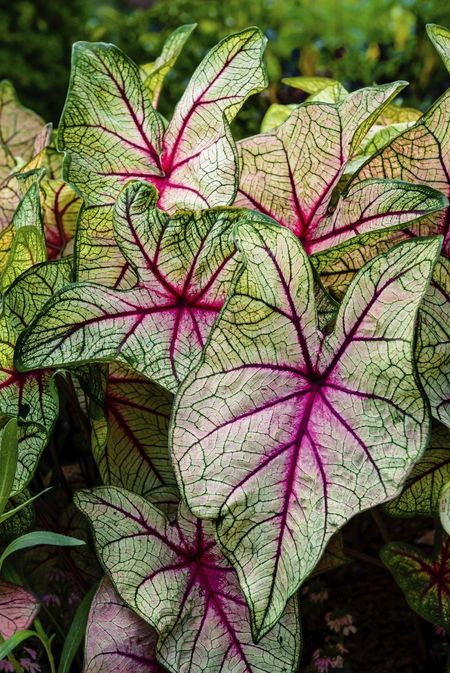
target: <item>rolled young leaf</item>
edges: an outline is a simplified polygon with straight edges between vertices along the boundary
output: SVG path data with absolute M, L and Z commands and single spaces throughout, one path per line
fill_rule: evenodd
M 141 497 L 118 488 L 101 487 L 91 491 L 78 491 L 74 501 L 90 520 L 100 559 L 120 597 L 141 617 L 160 633 L 156 650 L 158 660 L 174 673 L 185 671 L 192 673 L 225 673 L 232 670 L 238 673 L 272 673 L 279 670 L 294 673 L 298 662 L 300 636 L 296 600 L 290 601 L 278 625 L 257 644 L 253 642 L 248 609 L 234 573 L 215 542 L 213 524 L 195 519 L 185 506 L 181 504 L 177 522 L 171 524 L 165 515 Z
M 22 334 L 16 350 L 16 363 L 20 370 L 75 363 L 119 361 L 174 392 L 191 367 L 198 359 L 210 330 L 225 300 L 231 279 L 238 263 L 235 253 L 233 230 L 237 221 L 260 216 L 237 209 L 216 209 L 179 214 L 171 218 L 165 213 L 155 208 L 156 193 L 152 185 L 133 183 L 122 192 L 116 206 L 116 238 L 125 258 L 140 280 L 135 287 L 127 291 L 112 290 L 90 283 L 75 283 L 55 296 L 29 330 Z
M 5 581 L 0 579 L 0 636 L 5 640 L 10 638 L 18 632 L 29 628 L 34 620 L 39 610 L 39 602 L 36 596 L 22 587 Z
M 139 617 L 121 601 L 109 580 L 104 578 L 98 588 L 92 602 L 87 624 L 85 642 L 85 659 L 83 673 L 164 673 L 164 670 L 157 660 L 155 650 L 157 635 L 156 631 L 147 623 Z
M 175 469 L 183 497 L 197 517 L 217 519 L 217 533 L 221 546 L 236 569 L 252 613 L 254 630 L 260 637 L 277 622 L 287 601 L 317 564 L 329 537 L 353 515 L 397 495 L 406 476 L 425 448 L 428 436 L 429 415 L 416 380 L 413 346 L 416 315 L 440 247 L 440 239 L 407 242 L 370 262 L 355 278 L 339 310 L 334 332 L 326 337 L 318 328 L 310 263 L 299 241 L 285 227 L 247 223 L 240 225 L 238 239 L 246 265 L 211 334 L 201 360 L 182 385 L 176 399 L 170 440 Z

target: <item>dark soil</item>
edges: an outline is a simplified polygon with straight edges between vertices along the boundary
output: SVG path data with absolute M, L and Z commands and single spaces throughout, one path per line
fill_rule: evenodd
M 304 645 L 300 673 L 308 673 L 315 670 L 309 663 L 315 649 L 323 645 L 325 637 L 330 633 L 325 621 L 325 613 L 340 608 L 352 615 L 357 633 L 346 638 L 345 645 L 349 651 L 345 656 L 345 670 L 354 673 L 446 673 L 445 655 L 446 639 L 436 634 L 432 625 L 426 622 L 413 613 L 391 575 L 380 562 L 378 554 L 386 539 L 416 543 L 423 538 L 426 544 L 432 542 L 433 521 L 425 518 L 407 519 L 392 519 L 378 512 L 378 526 L 370 513 L 355 518 L 344 530 L 344 543 L 346 547 L 354 550 L 354 554 L 368 556 L 367 560 L 358 559 L 320 576 L 329 590 L 329 599 L 321 606 L 322 614 L 317 616 L 317 608 L 306 599 L 302 600 L 302 616 Z

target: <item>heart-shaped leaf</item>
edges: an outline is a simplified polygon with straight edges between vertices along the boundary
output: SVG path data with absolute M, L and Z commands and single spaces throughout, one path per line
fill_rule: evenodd
M 443 207 L 444 203 L 438 194 L 399 182 L 389 184 L 381 180 L 357 184 L 351 187 L 330 213 L 335 191 L 352 154 L 376 118 L 405 84 L 395 83 L 361 90 L 349 95 L 341 104 L 306 103 L 292 112 L 286 122 L 274 133 L 267 133 L 240 141 L 238 145 L 241 167 L 240 185 L 236 205 L 255 208 L 291 229 L 302 240 L 308 253 L 320 252 L 360 234 L 407 223 Z
M 419 515 L 430 516 L 436 516 L 439 512 L 439 500 L 443 486 L 450 480 L 450 431 L 439 423 L 433 423 L 429 448 L 415 466 L 407 479 L 400 495 L 386 504 L 383 509 L 390 515 L 401 517 L 410 517 Z
M 427 286 L 441 241 L 429 239 L 405 243 L 369 263 L 355 278 L 337 316 L 334 332 L 326 337 L 318 329 L 310 263 L 299 241 L 286 229 L 271 224 L 241 224 L 238 236 L 246 265 L 211 334 L 199 366 L 187 377 L 176 398 L 171 446 L 178 481 L 191 510 L 202 518 L 216 518 L 219 541 L 236 570 L 251 609 L 256 634 L 266 633 L 280 617 L 287 600 L 316 566 L 330 536 L 355 513 L 391 498 L 399 492 L 401 483 L 426 446 L 429 419 L 417 382 L 412 350 L 417 309 Z
M 440 191 L 446 196 L 450 197 L 450 185 L 448 168 L 446 162 L 450 152 L 450 126 L 447 121 L 450 114 L 450 88 L 415 124 L 396 137 L 363 165 L 355 179 L 361 181 L 376 178 L 405 180 L 426 185 Z M 443 253 L 448 256 L 450 252 L 450 216 L 448 207 L 441 213 L 436 214 L 408 227 L 406 235 L 420 236 L 437 233 L 444 234 Z
M 67 152 L 65 177 L 82 195 L 87 206 L 103 209 L 92 217 L 88 210 L 83 211 L 77 240 L 80 277 L 103 281 L 103 268 L 108 267 L 121 257 L 113 245 L 111 208 L 123 185 L 128 179 L 139 178 L 152 182 L 160 191 L 159 206 L 166 210 L 202 208 L 230 204 L 235 196 L 238 172 L 235 145 L 228 125 L 247 98 L 265 86 L 266 78 L 261 59 L 266 40 L 258 29 L 251 28 L 225 39 L 208 53 L 193 75 L 165 132 L 160 117 L 152 106 L 137 66 L 113 45 L 78 43 L 74 47 L 72 71 L 68 97 L 61 122 L 59 136 L 60 147 Z M 103 254 L 109 242 L 109 255 L 103 261 Z M 98 229 L 93 227 L 99 218 L 102 222 Z
M 30 592 L 19 586 L 10 583 L 0 579 L 0 636 L 6 640 L 18 632 L 29 628 L 38 613 L 39 607 L 38 599 Z
M 380 555 L 383 561 L 393 575 L 396 581 L 402 590 L 410 607 L 423 618 L 450 631 L 450 539 L 445 535 L 436 555 L 430 556 L 412 545 L 399 543 L 390 543 L 383 548 Z
M 100 558 L 117 592 L 130 607 L 158 631 L 157 657 L 173 673 L 184 671 L 217 673 L 234 670 L 238 673 L 271 673 L 275 670 L 296 671 L 300 639 L 296 600 L 290 601 L 278 625 L 257 644 L 253 643 L 248 609 L 233 570 L 228 564 L 216 544 L 211 523 L 196 520 L 182 504 L 177 522 L 173 524 L 157 509 L 141 497 L 118 488 L 103 487 L 90 491 L 79 491 L 75 497 L 76 504 L 90 519 Z
M 440 257 L 437 261 L 431 282 L 421 305 L 417 349 L 417 364 L 422 383 L 429 400 L 433 415 L 441 422 L 450 427 L 450 322 L 450 260 Z
M 155 651 L 157 636 L 155 630 L 128 608 L 117 595 L 108 579 L 104 577 L 93 599 L 87 623 L 85 643 L 85 659 L 83 673 L 164 673 L 164 669 L 157 661 Z
M 28 332 L 23 333 L 17 349 L 18 368 L 35 368 L 73 363 L 119 361 L 173 391 L 198 359 L 212 325 L 225 300 L 231 278 L 237 265 L 233 232 L 234 224 L 250 215 L 238 209 L 217 209 L 178 214 L 172 218 L 155 208 L 156 192 L 152 186 L 134 182 L 122 192 L 116 207 L 116 238 L 124 256 L 139 278 L 138 284 L 130 290 L 120 291 L 85 282 L 71 286 L 55 296 Z

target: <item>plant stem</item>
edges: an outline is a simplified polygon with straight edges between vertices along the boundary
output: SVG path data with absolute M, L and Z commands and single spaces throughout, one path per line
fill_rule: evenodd
M 385 544 L 390 543 L 391 539 L 382 516 L 380 512 L 377 508 L 371 508 L 371 515 L 376 525 Z
M 53 637 L 48 638 L 38 618 L 36 618 L 34 622 L 35 629 L 38 636 L 46 652 L 50 666 L 50 673 L 56 673 L 56 669 L 54 660 L 51 648 L 51 644 Z
M 370 555 L 351 548 L 344 547 L 344 554 L 358 560 L 364 561 L 373 565 L 379 568 L 385 568 L 381 561 L 374 557 Z

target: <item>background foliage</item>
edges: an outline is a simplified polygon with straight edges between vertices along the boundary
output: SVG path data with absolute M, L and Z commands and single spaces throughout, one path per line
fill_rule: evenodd
M 0 5 L 0 28 L 3 39 L 0 48 L 0 79 L 9 78 L 15 85 L 21 100 L 48 120 L 58 123 L 67 87 L 70 62 L 70 46 L 76 39 L 113 42 L 138 63 L 152 61 L 159 53 L 168 34 L 181 24 L 196 22 L 198 26 L 185 48 L 184 55 L 169 76 L 161 112 L 167 114 L 180 97 L 194 67 L 219 38 L 250 25 L 259 25 L 270 39 L 266 55 L 271 87 L 240 113 L 237 135 L 247 135 L 257 132 L 262 115 L 270 102 L 300 102 L 303 94 L 281 84 L 281 78 L 300 74 L 329 76 L 339 80 L 350 90 L 366 85 L 404 79 L 411 83 L 404 93 L 403 103 L 424 109 L 445 89 L 448 74 L 426 36 L 425 23 L 450 24 L 450 4 L 439 0 L 287 0 L 157 0 L 117 0 L 113 2 L 98 0 L 16 0 Z

